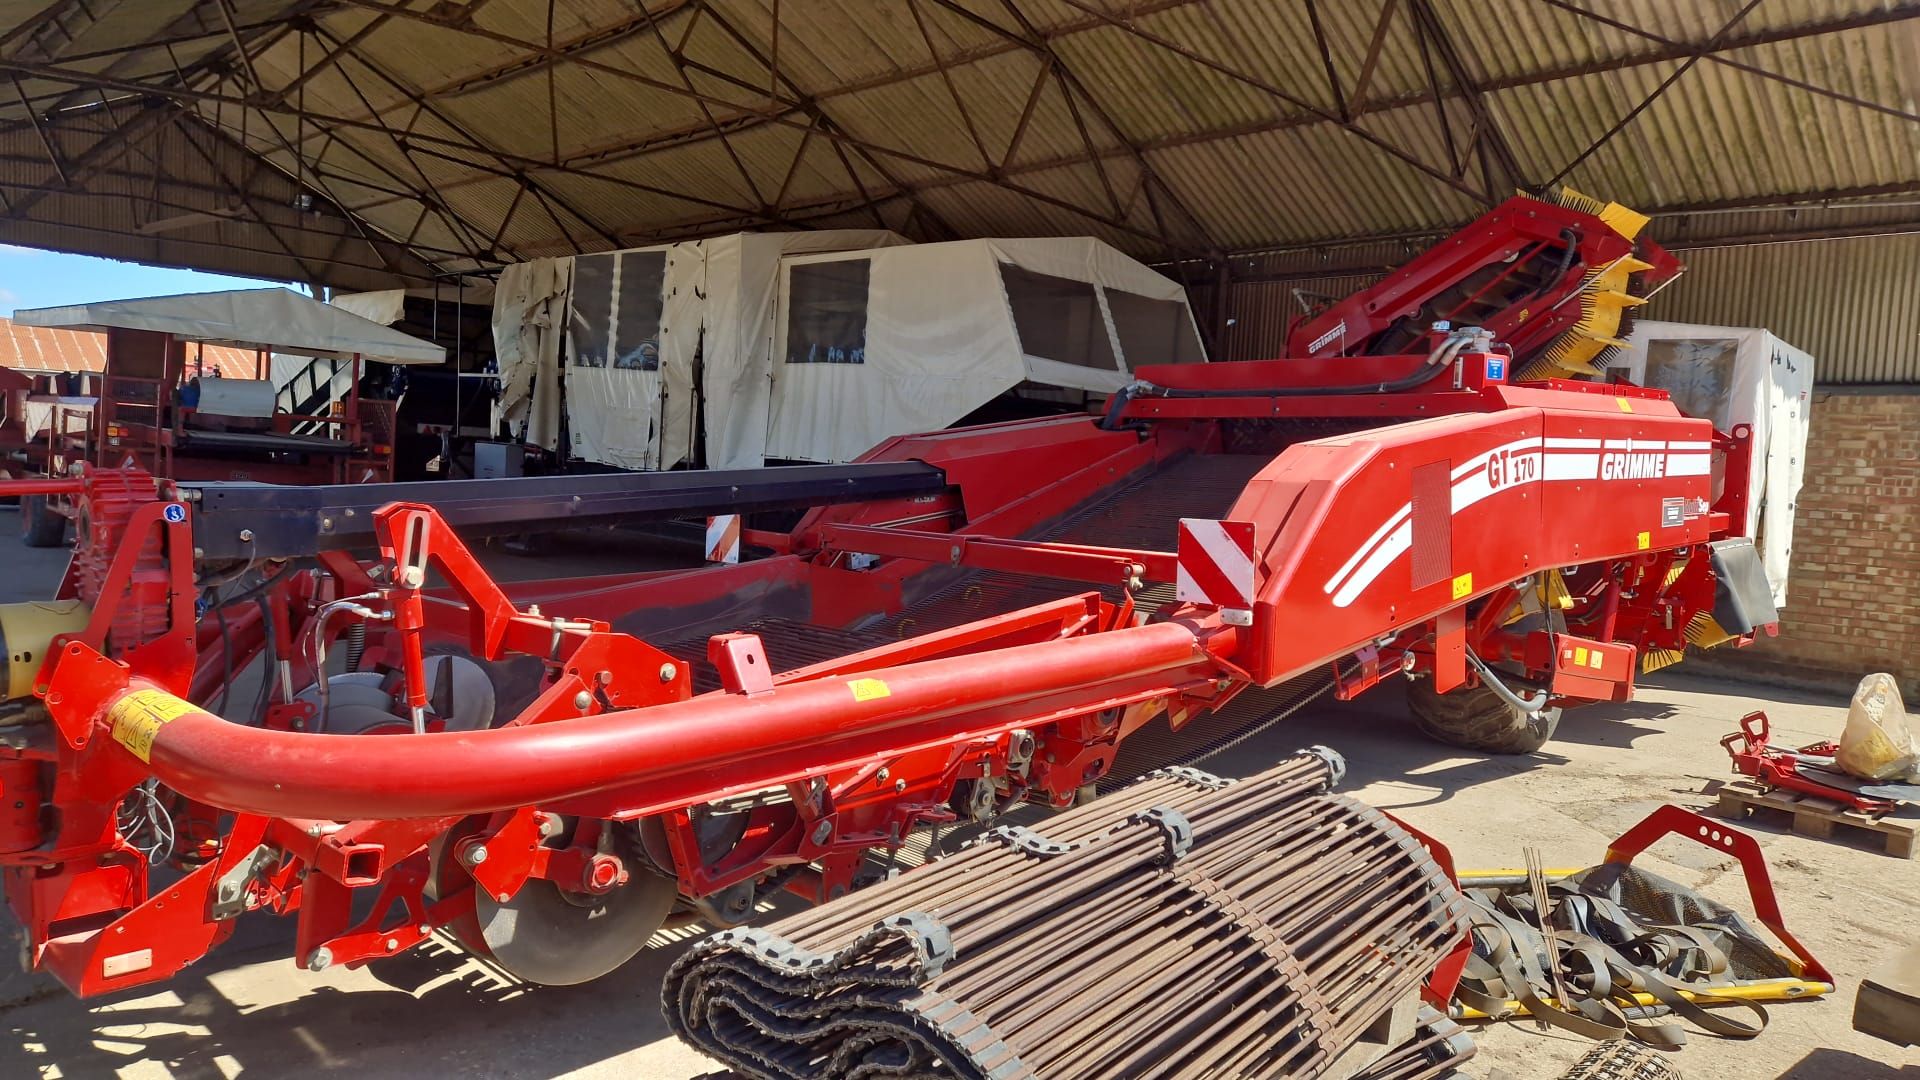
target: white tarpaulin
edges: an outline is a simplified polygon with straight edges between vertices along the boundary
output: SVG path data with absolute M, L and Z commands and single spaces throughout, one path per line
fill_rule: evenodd
M 910 244 L 906 238 L 886 230 L 821 230 L 804 232 L 734 234 L 705 241 L 707 315 L 703 357 L 702 391 L 707 465 L 713 468 L 756 468 L 764 463 L 773 376 L 773 352 L 783 256 L 883 248 Z
M 497 408 L 518 439 L 553 451 L 559 449 L 561 394 L 560 355 L 572 258 L 545 258 L 503 267 L 494 294 L 491 317 L 496 360 L 501 386 Z
M 760 465 L 769 409 L 769 363 L 781 256 L 788 253 L 850 250 L 908 243 L 904 238 L 883 230 L 824 230 L 808 232 L 735 234 L 706 240 L 578 256 L 569 260 L 571 279 L 553 283 L 565 312 L 566 353 L 565 406 L 573 457 L 630 469 L 669 469 L 690 459 L 702 427 L 708 466 Z M 525 272 L 508 266 L 495 301 L 495 339 L 503 374 L 509 370 L 506 355 L 529 316 L 503 307 Z
M 181 340 L 342 359 L 359 354 L 365 359 L 397 364 L 439 364 L 447 358 L 442 347 L 293 292 L 278 288 L 204 293 L 94 303 L 17 311 L 14 320 L 29 325 L 98 330 L 119 328 L 166 332 Z
M 1778 605 L 1784 606 L 1787 592 L 1794 512 L 1802 483 L 1814 376 L 1814 358 L 1762 329 L 1644 321 L 1636 324 L 1629 340 L 1632 347 L 1621 367 L 1636 384 L 1667 390 L 1682 412 L 1712 420 L 1716 429 L 1730 434 L 1737 424 L 1751 428 L 1756 466 L 1749 477 L 1746 534 L 1755 538 Z
M 829 255 L 789 257 L 783 261 L 772 358 L 773 400 L 765 451 L 768 458 L 824 462 L 848 461 L 889 436 L 948 427 L 1015 386 L 1025 384 L 1107 395 L 1126 385 L 1135 366 L 1205 360 L 1182 286 L 1093 238 L 968 240 Z
M 629 469 L 667 469 L 687 458 L 693 443 L 693 370 L 700 337 L 704 251 L 698 242 L 575 256 L 567 319 L 566 409 L 573 457 Z
M 402 319 L 407 292 L 403 288 L 377 291 L 352 293 L 337 293 L 331 296 L 327 303 L 371 321 L 388 326 Z

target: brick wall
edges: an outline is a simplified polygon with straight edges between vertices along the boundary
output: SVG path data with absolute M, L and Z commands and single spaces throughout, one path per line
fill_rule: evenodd
M 1920 686 L 1920 393 L 1890 394 L 1815 392 L 1803 489 L 1797 506 L 1789 597 L 1778 638 L 1764 639 L 1746 650 L 1714 650 L 1711 663 L 1749 675 L 1850 685 L 1870 671 L 1891 671 L 1909 692 Z

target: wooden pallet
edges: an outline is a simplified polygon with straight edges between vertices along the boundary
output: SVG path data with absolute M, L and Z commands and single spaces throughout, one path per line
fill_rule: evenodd
M 1721 815 L 1739 820 L 1751 814 L 1786 815 L 1794 832 L 1814 838 L 1831 839 L 1838 830 L 1843 836 L 1855 836 L 1897 858 L 1913 858 L 1916 834 L 1920 834 L 1920 821 L 1863 814 L 1831 800 L 1781 789 L 1768 789 L 1754 781 L 1742 778 L 1720 785 L 1718 810 Z

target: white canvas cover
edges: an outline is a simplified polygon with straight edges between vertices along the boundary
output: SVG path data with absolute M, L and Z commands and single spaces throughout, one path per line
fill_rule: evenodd
M 102 331 L 115 327 L 168 333 L 182 340 L 348 360 L 354 356 L 396 364 L 439 364 L 446 359 L 444 348 L 286 289 L 272 288 L 110 301 L 17 311 L 14 320 L 30 325 Z
M 700 330 L 704 252 L 700 243 L 693 242 L 575 256 L 568 304 L 565 397 L 572 456 L 627 469 L 667 469 L 687 458 L 693 444 L 692 374 Z
M 327 303 L 378 324 L 389 326 L 402 318 L 407 292 L 403 288 L 364 292 L 332 294 Z
M 572 258 L 546 258 L 504 266 L 492 298 L 491 321 L 500 386 L 498 414 L 521 441 L 550 450 L 559 449 L 561 396 L 560 351 L 565 328 L 566 298 L 571 279 Z
M 563 311 L 566 338 L 565 407 L 573 457 L 631 469 L 669 469 L 692 458 L 698 426 L 704 426 L 706 461 L 711 468 L 761 464 L 770 399 L 768 371 L 780 258 L 787 253 L 848 250 L 909 243 L 905 238 L 883 230 L 821 230 L 808 232 L 750 233 L 509 266 L 502 273 L 494 308 L 495 345 L 509 398 L 520 381 L 513 373 L 530 355 L 543 364 L 558 354 L 559 341 L 529 330 L 529 324 Z M 556 262 L 565 265 L 550 272 L 521 268 Z
M 785 259 L 772 358 L 773 400 L 765 457 L 823 462 L 848 461 L 893 434 L 942 429 L 1022 383 L 1109 395 L 1129 382 L 1134 366 L 1205 360 L 1183 287 L 1099 240 L 1083 238 L 984 239 Z
M 897 247 L 911 242 L 891 231 L 876 229 L 734 234 L 705 241 L 707 314 L 703 356 L 702 392 L 707 464 L 713 468 L 745 468 L 763 465 L 772 397 L 773 353 L 783 257 L 791 255 Z
M 1794 513 L 1802 483 L 1814 376 L 1814 358 L 1763 329 L 1642 321 L 1634 326 L 1626 359 L 1621 365 L 1633 383 L 1667 390 L 1684 413 L 1712 420 L 1717 430 L 1729 433 L 1735 425 L 1749 425 L 1754 442 L 1756 467 L 1749 478 L 1747 535 L 1755 537 L 1778 606 L 1786 602 Z

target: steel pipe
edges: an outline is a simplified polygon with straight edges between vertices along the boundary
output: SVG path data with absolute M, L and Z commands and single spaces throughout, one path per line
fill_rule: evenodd
M 235 724 L 182 702 L 140 678 L 108 700 L 95 722 L 112 728 L 115 717 L 158 701 L 172 717 L 154 727 L 147 767 L 167 786 L 197 800 L 235 812 L 324 820 L 424 818 L 492 812 L 632 787 L 640 810 L 690 804 L 723 790 L 774 784 L 917 745 L 936 744 L 1158 696 L 1219 676 L 1212 652 L 1228 653 L 1237 639 L 1232 632 L 1167 622 L 827 678 L 787 684 L 758 694 L 712 693 L 674 703 L 547 723 L 479 731 L 362 737 L 274 731 Z

